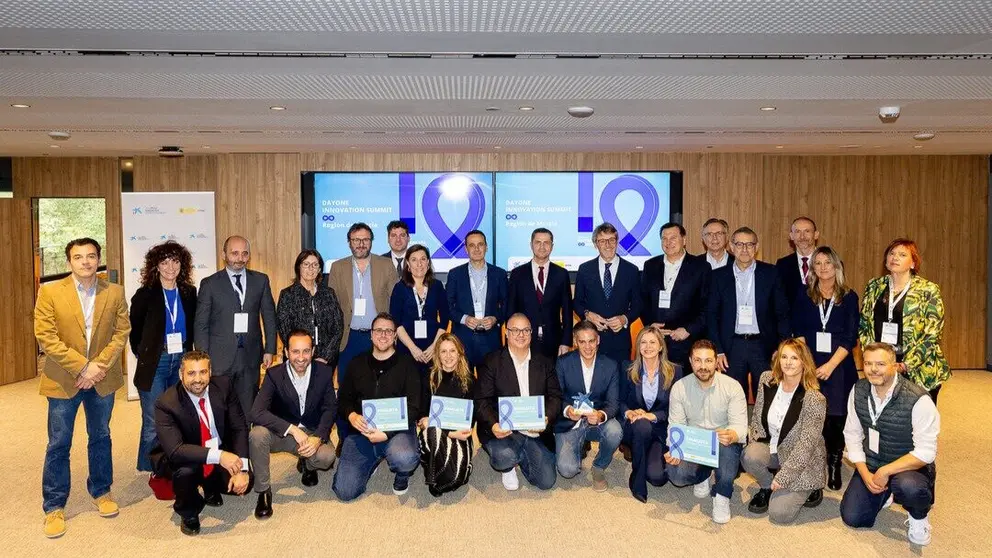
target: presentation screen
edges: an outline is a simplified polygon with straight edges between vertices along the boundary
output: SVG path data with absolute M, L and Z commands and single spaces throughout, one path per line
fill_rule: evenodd
M 530 236 L 534 228 L 545 227 L 554 233 L 554 245 L 551 260 L 571 271 L 577 271 L 580 264 L 598 255 L 591 235 L 595 227 L 602 222 L 610 222 L 617 227 L 619 235 L 618 254 L 642 269 L 645 260 L 662 253 L 659 232 L 660 226 L 669 221 L 681 221 L 682 202 L 681 173 L 671 172 L 501 172 L 495 174 L 496 207 L 495 232 L 495 265 L 505 266 L 509 270 L 531 259 Z
M 443 273 L 469 260 L 464 242 L 465 234 L 474 229 L 482 230 L 490 240 L 489 258 L 492 262 L 493 212 L 493 196 L 492 173 L 455 172 L 341 173 L 336 172 L 314 172 L 303 175 L 304 217 L 312 216 L 312 230 L 304 224 L 304 238 L 322 254 L 327 268 L 334 260 L 351 256 L 347 240 L 347 230 L 355 222 L 366 222 L 374 232 L 373 253 L 382 254 L 389 251 L 386 226 L 391 220 L 403 220 L 409 227 L 411 244 L 424 244 L 430 251 L 435 271 Z

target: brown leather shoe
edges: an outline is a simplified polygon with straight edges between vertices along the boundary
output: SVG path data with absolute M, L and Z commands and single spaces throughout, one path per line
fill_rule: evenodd
M 604 492 L 608 490 L 608 483 L 605 476 L 605 471 L 594 466 L 592 469 L 592 473 L 593 489 L 597 492 Z

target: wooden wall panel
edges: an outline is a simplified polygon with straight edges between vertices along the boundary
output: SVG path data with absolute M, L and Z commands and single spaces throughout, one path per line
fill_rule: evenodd
M 31 202 L 27 199 L 0 199 L 0 248 L 0 259 L 7 269 L 13 269 L 14 273 L 0 273 L 0 291 L 3 297 L 3 312 L 0 312 L 0 346 L 6 347 L 4 364 L 0 369 L 0 385 L 33 378 L 37 375 L 36 344 L 33 332 L 33 310 L 35 297 L 33 275 L 33 246 L 31 216 Z

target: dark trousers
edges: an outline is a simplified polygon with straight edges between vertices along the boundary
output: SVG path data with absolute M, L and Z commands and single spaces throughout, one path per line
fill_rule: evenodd
M 459 327 L 457 331 L 458 337 L 465 347 L 466 359 L 471 369 L 473 370 L 481 364 L 483 360 L 488 354 L 501 348 L 501 333 L 494 326 L 493 330 L 486 332 L 472 332 L 464 328 Z
M 350 329 L 348 341 L 345 347 L 340 353 L 337 368 L 337 381 L 339 389 L 343 382 L 350 361 L 357 356 L 372 349 L 371 336 L 370 331 Z M 339 440 L 339 448 L 341 443 L 351 431 L 347 418 L 339 415 L 336 422 Z
M 770 356 L 766 351 L 763 343 L 760 338 L 746 339 L 733 337 L 727 356 L 729 366 L 726 374 L 740 382 L 746 396 L 750 400 L 749 393 L 749 376 L 751 379 L 751 383 L 757 390 L 757 384 L 761 374 L 770 368 Z
M 652 423 L 648 420 L 637 420 L 632 423 L 622 417 L 623 435 L 623 443 L 631 448 L 632 470 L 628 483 L 632 494 L 640 500 L 645 500 L 647 496 L 647 482 L 655 486 L 662 486 L 669 480 L 663 455 L 668 450 L 665 441 L 667 433 L 667 423 L 660 421 Z
M 845 446 L 845 440 L 843 435 L 843 431 L 847 416 L 846 415 L 835 416 L 827 415 L 824 423 L 823 430 L 823 435 L 828 456 L 832 454 L 841 454 Z
M 894 502 L 900 504 L 915 519 L 922 519 L 927 516 L 933 502 L 934 488 L 933 479 L 935 471 L 932 464 L 917 470 L 901 472 L 891 476 L 886 490 L 879 494 L 874 494 L 869 491 L 859 473 L 855 472 L 843 496 L 840 506 L 841 517 L 845 524 L 852 527 L 872 527 L 889 496 L 893 494 Z
M 197 517 L 204 508 L 204 500 L 197 488 L 202 487 L 205 494 L 234 494 L 228 491 L 228 487 L 231 476 L 228 471 L 219 465 L 215 465 L 210 475 L 204 478 L 203 465 L 181 467 L 172 472 L 173 489 L 175 494 L 174 510 L 181 518 L 188 518 Z M 249 482 L 245 494 L 251 493 L 254 481 L 254 475 L 249 471 Z
M 237 347 L 235 351 L 232 365 L 230 369 L 222 371 L 216 371 L 217 376 L 228 376 L 237 395 L 243 412 L 246 418 L 250 413 L 255 398 L 258 392 L 261 362 L 252 363 L 248 361 L 246 350 L 242 347 Z

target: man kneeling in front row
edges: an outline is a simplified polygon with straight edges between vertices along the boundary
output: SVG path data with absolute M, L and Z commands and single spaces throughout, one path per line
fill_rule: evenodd
M 255 476 L 255 491 L 258 495 L 255 516 L 260 519 L 272 516 L 272 494 L 270 484 L 270 453 L 289 452 L 303 459 L 302 481 L 303 486 L 315 486 L 318 482 L 318 470 L 327 470 L 333 465 L 335 457 L 334 448 L 329 441 L 330 431 L 336 417 L 337 401 L 333 386 L 333 369 L 318 361 L 312 361 L 313 341 L 309 333 L 303 329 L 290 332 L 287 342 L 287 360 L 268 369 L 260 391 L 254 402 L 251 414 L 253 426 L 249 434 L 249 445 Z
M 152 451 L 151 458 L 156 476 L 172 477 L 175 496 L 174 510 L 181 518 L 181 531 L 189 536 L 200 533 L 199 514 L 205 505 L 216 507 L 223 504 L 221 493 L 243 495 L 251 489 L 253 478 L 248 465 L 248 427 L 236 393 L 227 377 L 211 377 L 210 357 L 203 351 L 190 351 L 183 355 L 180 368 L 180 383 L 164 392 L 155 403 L 155 424 L 160 444 Z M 203 497 L 198 491 L 203 487 Z

